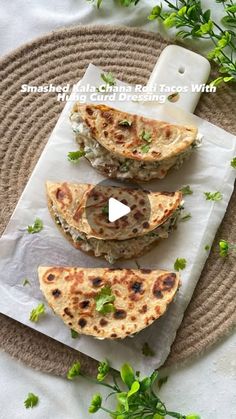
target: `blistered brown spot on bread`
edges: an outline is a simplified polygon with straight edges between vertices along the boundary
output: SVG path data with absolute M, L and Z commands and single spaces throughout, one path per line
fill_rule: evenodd
M 108 135 L 108 131 L 105 130 L 103 133 L 106 138 Z
M 49 283 L 53 283 L 54 279 L 55 281 L 59 275 L 65 271 L 65 269 L 60 267 L 55 267 L 48 270 L 44 273 L 43 278 L 42 278 L 44 282 Z
M 94 112 L 88 105 L 86 108 L 86 112 L 91 116 L 92 116 Z
M 135 316 L 131 316 L 131 320 L 134 321 L 136 320 L 136 317 Z
M 101 278 L 100 277 L 96 277 L 92 279 L 92 285 L 95 287 L 99 287 L 101 286 L 103 282 Z
M 71 204 L 72 200 L 72 194 L 67 184 L 68 183 L 64 183 L 59 187 L 58 187 L 55 194 L 57 201 L 59 201 L 63 206 Z
M 165 191 L 161 193 L 162 195 L 169 196 L 171 197 L 175 195 L 175 192 L 169 192 Z
M 101 115 L 105 120 L 107 123 L 112 124 L 113 124 L 114 120 L 113 121 L 113 117 L 111 113 L 107 111 L 103 111 L 102 110 Z
M 148 274 L 152 272 L 151 269 L 143 268 L 144 269 L 140 269 L 141 273 L 146 274 Z
M 52 289 L 52 295 L 55 297 L 53 298 L 57 298 L 60 297 L 61 293 L 62 292 L 58 289 L 54 289 L 53 291 Z
M 149 222 L 144 222 L 143 224 L 143 228 L 149 228 L 150 225 Z
M 118 319 L 122 319 L 126 318 L 127 314 L 125 310 L 122 309 L 118 309 L 114 312 L 113 316 L 114 318 L 118 320 Z
M 53 281 L 55 279 L 55 275 L 51 274 L 50 273 L 47 277 L 48 282 L 49 281 Z
M 117 338 L 117 334 L 113 333 L 109 336 L 112 338 Z
M 84 328 L 86 326 L 87 322 L 87 320 L 83 318 L 80 318 L 78 322 L 78 325 L 82 328 Z
M 166 127 L 165 132 L 166 137 L 169 138 L 171 135 L 171 131 L 170 127 Z
M 90 301 L 89 300 L 85 300 L 81 302 L 80 301 L 79 307 L 80 305 L 80 308 L 84 309 L 88 307 L 90 303 Z
M 142 289 L 142 282 L 134 281 L 136 282 L 131 283 L 129 288 L 131 288 L 129 289 L 135 293 L 135 294 L 137 293 L 141 293 Z
M 142 314 L 145 314 L 147 312 L 147 308 L 148 309 L 146 304 L 144 305 L 143 305 L 141 309 L 138 311 Z
M 100 324 L 102 327 L 107 325 L 108 323 L 108 321 L 107 320 L 102 318 L 100 321 Z
M 168 274 L 164 274 L 157 278 L 154 284 L 153 289 L 152 291 L 154 296 L 159 299 L 163 298 L 163 292 L 172 290 L 174 288 L 176 279 L 176 274 L 174 273 L 166 273 Z
M 64 313 L 70 317 L 70 318 L 74 318 L 74 317 L 69 308 L 67 306 L 64 310 Z

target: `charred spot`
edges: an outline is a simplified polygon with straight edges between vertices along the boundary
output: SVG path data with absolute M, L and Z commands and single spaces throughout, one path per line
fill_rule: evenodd
M 143 224 L 143 228 L 149 228 L 150 224 L 148 222 L 144 222 Z
M 82 318 L 80 318 L 78 322 L 78 325 L 82 328 L 84 328 L 85 327 L 87 323 L 86 319 Z
M 105 130 L 103 133 L 106 138 L 108 135 L 108 131 Z
M 103 228 L 100 228 L 99 230 L 99 234 L 103 234 L 104 232 Z
M 138 229 L 136 228 L 135 227 L 132 231 L 134 234 L 138 232 Z
M 151 150 L 151 154 L 156 157 L 160 157 L 161 155 L 161 153 L 153 150 L 152 152 Z
M 100 321 L 100 324 L 102 327 L 107 325 L 108 323 L 108 321 L 107 320 L 102 318 Z
M 69 324 L 67 325 L 72 326 L 72 323 L 70 322 L 67 323 Z
M 124 319 L 127 315 L 126 311 L 122 309 L 119 309 L 115 311 L 113 317 L 116 319 Z
M 151 273 L 151 269 L 141 269 L 140 271 L 142 272 L 140 273 L 147 274 Z
M 91 117 L 93 115 L 94 111 L 89 107 L 88 108 L 87 106 L 86 111 Z
M 115 138 L 119 141 L 116 142 L 123 142 L 124 140 L 124 135 L 122 134 L 115 134 Z
M 61 187 L 57 188 L 56 193 L 56 199 L 62 203 L 64 203 L 64 201 L 69 201 L 69 204 L 72 200 L 72 195 L 69 188 L 65 182 Z
M 98 331 L 98 329 L 96 325 L 92 328 L 96 331 Z
M 71 318 L 73 318 L 74 317 L 71 312 L 69 308 L 67 306 L 64 310 L 64 313 L 70 317 Z
M 137 150 L 133 150 L 132 154 L 135 155 L 139 152 Z
M 139 204 L 141 205 L 145 205 L 145 200 L 144 199 L 140 199 Z
M 163 294 L 161 290 L 160 289 L 157 289 L 153 290 L 153 293 L 156 298 L 161 298 L 159 299 L 163 298 Z
M 102 125 L 103 128 L 106 128 L 108 125 L 105 121 Z
M 95 287 L 99 287 L 102 283 L 102 279 L 98 277 L 97 277 L 93 279 L 92 282 L 93 286 Z
M 134 210 L 137 206 L 138 205 L 134 204 L 131 206 L 131 210 Z
M 141 309 L 138 311 L 141 313 L 146 313 L 147 311 L 147 305 L 145 305 L 147 304 L 143 305 Z
M 122 199 L 121 202 L 126 205 L 128 205 L 128 203 L 126 199 Z
M 134 321 L 136 320 L 136 317 L 135 316 L 131 316 L 131 320 Z
M 112 338 L 116 338 L 117 336 L 117 334 L 113 333 L 109 336 Z
M 134 291 L 134 293 L 138 293 L 140 292 L 142 287 L 142 283 L 137 281 L 135 281 L 131 286 L 132 291 Z
M 163 290 L 168 290 L 173 288 L 175 284 L 176 276 L 176 274 L 174 273 L 170 273 L 172 274 L 167 274 L 165 278 L 163 280 Z
M 47 276 L 47 280 L 49 281 L 53 281 L 55 279 L 55 275 L 54 274 L 50 274 Z
M 110 113 L 106 111 L 102 111 L 101 114 L 104 119 L 110 124 L 112 124 L 114 121 L 111 113 Z
M 169 192 L 165 191 L 160 193 L 163 195 L 168 196 L 174 196 L 175 194 L 175 192 Z
M 84 309 L 88 307 L 90 303 L 89 300 L 85 300 L 83 301 L 79 304 L 80 308 Z
M 171 131 L 169 127 L 167 127 L 165 131 L 166 137 L 169 138 L 171 134 Z
M 57 298 L 61 295 L 61 291 L 59 289 L 55 289 L 52 291 L 52 295 L 56 298 Z
M 136 211 L 135 215 L 134 213 L 134 217 L 137 221 L 138 220 L 144 216 L 142 215 L 141 211 L 137 210 L 139 211 Z

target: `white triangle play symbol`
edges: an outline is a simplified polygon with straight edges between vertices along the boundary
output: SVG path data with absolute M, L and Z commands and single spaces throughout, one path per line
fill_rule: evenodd
M 108 205 L 108 218 L 110 222 L 113 222 L 128 214 L 131 211 L 129 207 L 121 202 L 113 198 L 109 198 Z

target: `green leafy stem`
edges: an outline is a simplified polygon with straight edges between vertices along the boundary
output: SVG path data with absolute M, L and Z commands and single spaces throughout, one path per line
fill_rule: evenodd
M 105 411 L 112 419 L 163 419 L 167 417 L 171 417 L 181 419 L 200 419 L 199 415 L 192 414 L 186 415 L 172 411 L 169 411 L 156 393 L 153 388 L 154 383 L 158 380 L 158 373 L 156 370 L 149 376 L 140 379 L 140 372 L 134 372 L 133 368 L 128 364 L 124 364 L 121 368 L 119 375 L 115 372 L 111 372 L 108 361 L 99 362 L 97 378 L 95 379 L 88 377 L 81 372 L 80 363 L 78 362 L 72 365 L 67 374 L 67 378 L 71 380 L 77 376 L 81 376 L 85 377 L 91 381 L 106 387 L 108 388 L 110 392 L 106 399 L 112 396 L 116 396 L 116 410 L 107 409 L 103 404 L 102 396 L 98 393 L 93 395 L 89 409 L 89 413 L 95 413 L 100 410 Z M 104 381 L 110 371 L 112 374 L 113 384 L 109 384 Z M 119 380 L 121 383 L 117 384 Z

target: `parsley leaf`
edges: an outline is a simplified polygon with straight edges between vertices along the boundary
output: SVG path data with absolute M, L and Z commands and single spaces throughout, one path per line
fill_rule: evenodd
M 99 382 L 103 381 L 109 372 L 110 370 L 110 366 L 108 361 L 106 360 L 99 362 L 98 370 L 97 379 Z
M 183 186 L 180 190 L 185 197 L 185 195 L 189 195 L 193 194 L 193 192 L 190 187 L 189 185 L 185 185 L 187 186 Z
M 112 312 L 116 311 L 113 303 L 115 299 L 115 297 L 116 296 L 112 295 L 111 288 L 108 286 L 104 286 L 101 290 L 99 294 L 95 297 L 96 305 L 96 309 L 99 313 L 104 314 Z
M 182 258 L 177 258 L 174 264 L 174 268 L 177 272 L 178 271 L 185 269 L 187 263 L 186 259 Z
M 77 163 L 82 156 L 83 158 L 86 154 L 87 153 L 83 150 L 80 150 L 76 151 L 68 152 L 67 159 L 68 157 L 68 161 L 75 163 Z
M 29 320 L 33 322 L 38 322 L 40 316 L 45 313 L 45 305 L 43 303 L 39 303 L 37 307 L 31 311 Z
M 71 330 L 71 337 L 74 339 L 79 337 L 79 333 L 73 329 L 69 329 Z
M 79 361 L 77 362 L 75 362 L 70 368 L 67 373 L 67 377 L 69 380 L 73 380 L 75 377 L 80 375 L 81 365 Z
M 236 169 L 236 157 L 234 157 L 231 161 L 230 163 L 233 168 Z
M 149 143 L 152 141 L 152 135 L 149 131 L 145 131 L 144 128 L 141 134 L 141 138 L 145 141 Z
M 140 148 L 142 153 L 146 153 L 150 150 L 150 146 L 146 144 L 146 145 L 141 146 L 141 148 Z
M 146 341 L 143 345 L 142 350 L 143 355 L 148 357 L 148 356 L 152 357 L 155 356 L 155 353 L 151 348 L 147 342 Z
M 26 277 L 23 281 L 22 285 L 24 286 L 29 285 L 31 286 L 31 283 L 30 282 Z
M 184 222 L 190 219 L 191 217 L 192 219 L 191 213 L 186 213 L 188 214 L 183 215 L 183 217 L 181 217 L 180 221 Z
M 102 73 L 101 75 L 101 78 L 106 84 L 110 86 L 114 86 L 116 83 L 114 75 L 110 72 L 106 73 Z
M 223 196 L 221 192 L 217 191 L 219 192 L 204 192 L 204 194 L 206 198 L 206 200 L 218 201 L 222 200 Z
M 43 228 L 43 223 L 41 219 L 37 218 L 36 218 L 33 225 L 29 225 L 27 228 L 28 233 L 32 234 L 40 232 Z
M 119 121 L 118 125 L 129 127 L 131 127 L 132 124 L 133 123 L 125 119 L 120 121 Z
M 224 240 L 220 240 L 219 243 L 220 255 L 221 257 L 225 257 L 228 256 L 230 248 L 230 245 L 228 241 Z
M 31 408 L 37 405 L 39 400 L 38 396 L 36 396 L 36 395 L 32 393 L 28 393 L 28 395 L 25 401 L 24 402 L 25 407 L 27 408 Z

